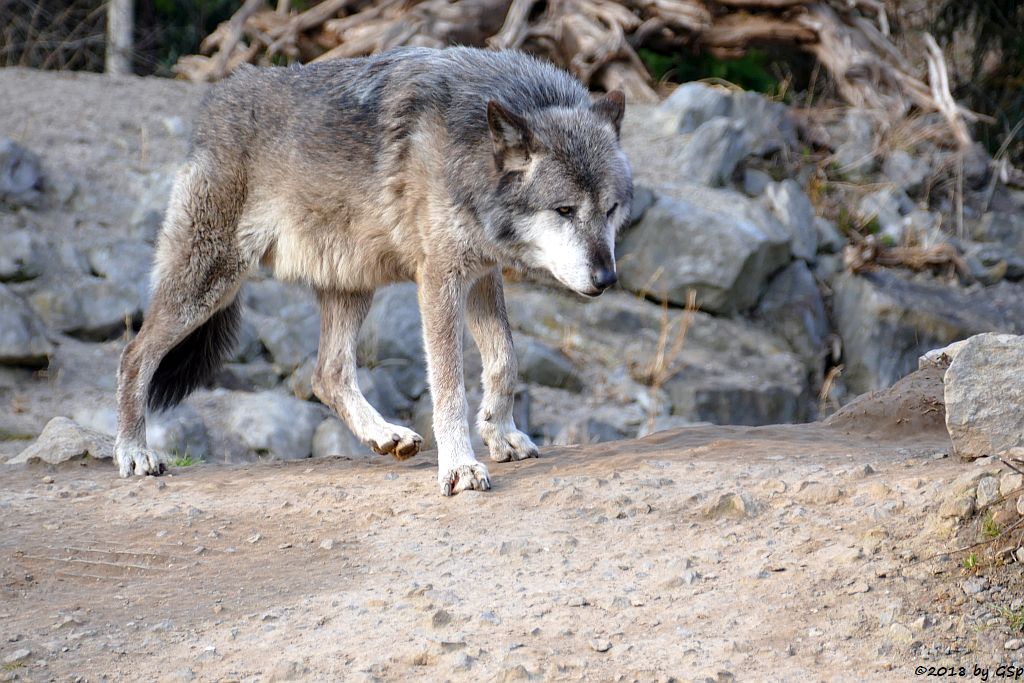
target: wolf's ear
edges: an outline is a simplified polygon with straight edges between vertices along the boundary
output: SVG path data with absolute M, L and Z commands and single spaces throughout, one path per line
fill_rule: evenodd
M 496 163 L 499 171 L 508 171 L 523 170 L 530 160 L 533 138 L 526 121 L 521 117 L 507 110 L 494 99 L 487 102 L 487 121 L 491 136 Z
M 621 90 L 615 89 L 594 101 L 592 105 L 592 111 L 602 118 L 611 123 L 617 136 L 620 132 L 622 119 L 624 114 L 625 104 L 625 99 L 624 94 Z

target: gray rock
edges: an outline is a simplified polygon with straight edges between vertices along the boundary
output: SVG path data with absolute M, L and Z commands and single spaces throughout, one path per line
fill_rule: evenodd
M 742 123 L 723 117 L 719 117 L 710 120 L 700 126 L 691 136 L 680 161 L 679 174 L 689 181 L 711 186 L 721 186 L 729 183 L 738 163 L 750 153 Z
M 27 230 L 22 229 L 9 232 L 0 232 L 0 282 L 18 282 L 32 279 L 41 275 L 46 267 L 48 259 L 47 247 L 45 241 L 35 234 Z
M 874 131 L 876 124 L 875 116 L 870 112 L 851 108 L 847 113 L 838 129 L 833 133 L 834 137 L 842 141 L 835 149 L 832 160 L 838 171 L 847 178 L 860 179 L 871 173 L 875 167 L 875 150 Z
M 978 481 L 976 492 L 976 508 L 982 509 L 999 499 L 999 490 L 998 479 L 995 477 L 984 477 Z
M 302 400 L 310 400 L 315 396 L 312 387 L 312 382 L 314 375 L 317 362 L 316 358 L 311 357 L 302 363 L 291 375 L 288 379 L 288 387 L 293 396 Z
M 117 406 L 112 400 L 106 401 L 91 400 L 86 403 L 74 407 L 71 413 L 71 419 L 80 426 L 90 430 L 110 436 L 115 436 L 117 429 Z
M 968 595 L 976 595 L 984 591 L 988 586 L 988 579 L 984 577 L 972 577 L 961 582 L 961 587 L 964 593 Z
M 635 184 L 634 187 L 633 199 L 630 208 L 630 216 L 627 224 L 632 225 L 639 221 L 648 208 L 652 205 L 655 199 L 655 193 L 649 188 L 640 184 Z
M 553 443 L 560 445 L 589 444 L 620 440 L 626 438 L 627 434 L 616 426 L 592 416 L 566 423 L 554 438 Z
M 968 340 L 956 355 L 945 374 L 944 395 L 946 406 L 946 423 L 955 451 L 960 457 L 972 459 L 987 455 L 995 455 L 1006 449 L 1024 445 L 1024 378 L 1024 337 L 1002 338 L 996 335 L 979 335 Z M 979 481 L 978 498 L 980 506 L 983 493 Z M 998 486 L 993 486 L 993 494 L 998 495 Z
M 312 440 L 316 429 L 323 420 L 322 408 L 314 404 L 271 391 L 257 393 L 233 392 L 219 392 L 217 396 L 219 405 L 218 419 L 222 421 L 224 432 L 255 453 L 285 459 L 296 459 L 310 457 L 312 450 Z
M 618 247 L 620 278 L 625 289 L 668 299 L 672 304 L 685 305 L 689 289 L 696 289 L 699 307 L 712 312 L 727 313 L 749 309 L 757 302 L 769 277 L 789 260 L 789 238 L 785 228 L 762 206 L 735 191 L 686 186 L 673 189 L 674 197 L 660 196 L 638 224 L 623 236 Z
M 1019 255 L 1004 243 L 974 243 L 965 241 L 963 258 L 972 266 L 972 274 L 980 281 L 986 284 L 993 284 L 1000 279 L 1019 280 L 1024 279 L 1024 255 Z M 972 264 L 977 264 L 977 273 Z
M 51 279 L 40 285 L 27 299 L 48 326 L 65 333 L 85 340 L 102 341 L 125 331 L 126 322 L 135 323 L 141 320 L 143 303 L 137 283 L 123 283 L 85 275 L 74 279 Z
M 708 121 L 714 118 L 728 116 L 732 108 L 732 101 L 729 92 L 722 88 L 718 88 L 699 82 L 689 82 L 679 86 L 661 103 L 659 110 L 668 115 L 669 127 L 672 132 L 691 133 Z
M 972 234 L 974 239 L 984 242 L 999 242 L 1008 248 L 1011 253 L 1019 257 L 1024 257 L 1024 215 L 1019 211 L 1010 212 L 994 211 L 983 215 L 978 222 L 973 225 Z
M 833 222 L 821 216 L 815 216 L 815 227 L 818 238 L 819 251 L 830 254 L 841 252 L 846 245 L 848 241 L 845 236 L 841 233 Z
M 1024 333 L 1024 287 L 1005 282 L 992 287 L 969 290 L 932 282 L 906 280 L 893 271 L 881 270 L 859 275 L 844 273 L 833 280 L 833 311 L 837 329 L 844 342 L 844 376 L 851 390 L 861 393 L 887 387 L 916 368 L 919 357 L 930 350 L 979 333 L 993 331 Z
M 312 457 L 325 457 L 334 455 L 355 456 L 366 455 L 369 451 L 368 447 L 355 436 L 342 421 L 335 417 L 329 417 L 321 422 L 315 431 L 312 444 Z
M 913 208 L 913 204 L 902 190 L 890 187 L 882 189 L 864 196 L 857 207 L 861 220 L 868 221 L 878 220 L 881 235 L 889 240 L 894 244 L 902 244 L 905 230 L 904 216 L 910 213 Z
M 132 236 L 136 239 L 153 244 L 160 230 L 171 193 L 175 175 L 172 170 L 151 173 L 143 179 L 143 188 L 130 218 L 130 225 Z
M 147 445 L 154 450 L 169 455 L 190 455 L 198 459 L 210 459 L 214 452 L 204 419 L 196 408 L 188 404 L 182 404 L 168 410 L 152 414 L 147 420 Z
M 795 126 L 783 104 L 772 101 L 757 93 L 744 91 L 734 92 L 697 82 L 682 84 L 658 107 L 658 117 L 664 122 L 667 131 L 685 134 L 693 133 L 714 119 L 725 119 L 738 125 L 743 134 L 742 144 L 750 153 L 761 156 L 795 145 L 796 137 Z
M 412 401 L 400 391 L 394 379 L 385 367 L 377 367 L 369 369 L 363 368 L 358 369 L 358 383 L 366 400 L 386 418 L 393 418 L 410 414 L 413 407 Z
M 813 262 L 818 250 L 818 238 L 814 210 L 809 199 L 802 189 L 794 180 L 788 179 L 781 182 L 769 184 L 765 191 L 765 199 L 768 206 L 787 230 L 791 239 L 791 251 L 795 257 Z
M 771 280 L 763 297 L 756 309 L 757 318 L 787 341 L 793 349 L 810 367 L 819 361 L 830 329 L 822 298 L 813 274 L 803 261 L 794 261 Z
M 922 155 L 912 155 L 902 150 L 893 150 L 885 159 L 882 170 L 885 176 L 898 187 L 907 192 L 914 192 L 920 189 L 932 172 L 932 165 L 930 160 Z
M 5 285 L 0 284 L 0 365 L 15 365 L 33 367 L 42 367 L 47 364 L 49 355 L 53 352 L 54 348 L 47 338 L 44 323 L 30 306 Z
M 582 391 L 583 383 L 575 365 L 565 354 L 531 337 L 516 335 L 514 345 L 518 361 L 519 376 L 523 381 L 578 392 Z
M 705 426 L 711 424 L 706 422 L 694 422 L 684 416 L 676 415 L 664 415 L 656 417 L 653 421 L 646 421 L 642 424 L 637 433 L 636 438 L 643 438 L 649 435 L 664 431 L 696 426 Z
M 0 203 L 12 208 L 40 206 L 44 199 L 45 182 L 40 159 L 35 153 L 25 148 L 8 138 L 0 138 Z
M 28 660 L 32 653 L 28 648 L 21 648 L 5 655 L 3 659 L 3 664 L 7 666 L 12 666 L 22 664 Z
M 230 360 L 234 362 L 244 363 L 253 361 L 262 357 L 265 349 L 259 335 L 257 325 L 249 311 L 243 310 L 236 348 Z
M 8 462 L 9 464 L 39 462 L 58 464 L 69 460 L 86 457 L 105 459 L 113 457 L 113 437 L 84 428 L 65 417 L 55 417 L 49 421 L 36 441 Z
M 411 283 L 401 283 L 379 289 L 375 295 L 373 304 L 361 329 L 357 347 L 357 356 L 361 365 L 375 367 L 384 364 L 402 369 L 395 373 L 396 382 L 405 395 L 410 397 L 421 396 L 426 386 L 426 369 L 419 309 L 415 285 Z
M 268 316 L 253 312 L 248 316 L 255 325 L 260 342 L 268 351 L 279 374 L 284 375 L 292 373 L 306 361 L 315 357 L 318 349 L 320 329 L 320 316 L 316 310 L 310 311 L 306 306 L 294 306 L 283 309 L 277 316 Z
M 813 417 L 813 409 L 806 395 L 806 383 L 799 375 L 786 382 L 735 372 L 726 374 L 710 373 L 699 367 L 689 367 L 666 381 L 664 387 L 671 399 L 673 414 L 682 415 L 696 422 L 708 422 L 713 424 L 754 425 L 793 423 L 804 422 Z
M 773 181 L 772 177 L 769 174 L 757 169 L 748 168 L 744 170 L 743 181 L 743 190 L 749 197 L 756 197 L 762 195 L 766 189 Z

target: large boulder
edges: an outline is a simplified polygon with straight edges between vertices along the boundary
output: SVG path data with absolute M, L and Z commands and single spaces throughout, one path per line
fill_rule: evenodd
M 105 340 L 123 331 L 126 325 L 141 320 L 143 304 L 142 293 L 137 283 L 111 280 L 92 276 L 82 276 L 68 277 L 56 276 L 38 285 L 27 298 L 48 326 L 61 332 L 83 339 L 98 341 Z
M 796 142 L 796 128 L 784 104 L 772 101 L 757 93 L 746 91 L 732 91 L 699 82 L 690 82 L 680 86 L 659 106 L 658 116 L 668 131 L 684 134 L 695 133 L 707 123 L 718 119 L 735 123 L 741 133 L 742 145 L 748 154 L 763 156 L 781 149 L 794 146 Z
M 765 202 L 786 229 L 791 239 L 791 249 L 794 256 L 809 262 L 814 262 L 818 249 L 818 235 L 814 210 L 808 197 L 797 182 L 790 178 L 778 183 L 769 183 L 765 189 Z
M 37 314 L 16 294 L 4 285 L 0 283 L 0 365 L 19 365 L 33 367 L 41 367 L 46 365 L 54 347 L 47 338 L 44 324 Z
M 898 379 L 916 369 L 919 357 L 927 351 L 982 332 L 1024 333 L 1024 286 L 1003 281 L 994 287 L 966 289 L 930 281 L 906 279 L 893 271 L 880 270 L 859 275 L 844 273 L 833 280 L 833 311 L 836 325 L 844 344 L 844 378 L 852 391 L 861 393 L 891 386 Z
M 66 417 L 55 417 L 49 421 L 36 441 L 9 461 L 8 464 L 43 462 L 51 464 L 57 464 L 74 459 L 88 457 L 99 459 L 112 458 L 114 441 L 112 437 L 80 426 Z
M 314 433 L 325 417 L 326 410 L 321 406 L 273 391 L 250 393 L 237 391 L 215 390 L 202 396 L 197 403 L 215 437 L 239 444 L 251 454 L 281 459 L 299 459 L 311 456 Z
M 357 348 L 357 354 L 360 365 L 371 367 L 387 365 L 401 392 L 411 398 L 419 397 L 426 388 L 426 366 L 423 346 L 421 321 L 415 283 L 400 283 L 377 290 L 373 304 L 360 330 Z
M 813 274 L 803 261 L 797 260 L 778 273 L 770 282 L 764 296 L 757 306 L 756 317 L 790 344 L 791 348 L 809 365 L 820 360 L 830 328 L 822 297 Z
M 998 454 L 1007 449 L 1024 445 L 1024 337 L 993 334 L 983 334 L 972 337 L 956 349 L 944 379 L 944 396 L 946 408 L 946 425 L 956 453 L 966 459 Z
M 311 358 L 315 357 L 318 349 L 320 330 L 320 314 L 312 293 L 308 287 L 268 279 L 247 283 L 243 295 L 246 308 L 246 319 L 254 325 L 260 342 L 268 351 L 273 360 L 275 368 L 280 375 L 289 375 Z
M 517 356 L 519 376 L 523 381 L 578 392 L 583 390 L 583 384 L 579 372 L 575 365 L 564 353 L 530 337 L 517 335 L 514 342 L 514 346 Z
M 790 260 L 790 237 L 786 230 L 765 207 L 737 192 L 689 185 L 672 188 L 672 196 L 660 195 L 637 225 L 625 233 L 618 246 L 619 271 L 623 287 L 658 298 L 665 297 L 672 304 L 685 306 L 689 289 L 696 289 L 698 305 L 705 310 L 727 314 L 750 309 L 759 299 L 769 278 Z

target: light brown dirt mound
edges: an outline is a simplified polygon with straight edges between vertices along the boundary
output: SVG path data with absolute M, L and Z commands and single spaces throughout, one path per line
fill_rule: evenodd
M 825 421 L 828 426 L 853 434 L 859 433 L 867 436 L 916 439 L 926 435 L 930 437 L 946 436 L 942 380 L 945 369 L 930 367 L 908 375 L 889 388 L 862 395 L 846 405 Z

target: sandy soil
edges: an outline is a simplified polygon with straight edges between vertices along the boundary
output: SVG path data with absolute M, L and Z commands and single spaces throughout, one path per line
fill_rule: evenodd
M 24 680 L 407 680 L 775 680 L 886 681 L 914 679 L 915 653 L 958 637 L 957 619 L 943 604 L 951 563 L 917 562 L 949 544 L 928 529 L 940 492 L 965 466 L 948 457 L 936 376 L 917 377 L 880 396 L 852 405 L 831 423 L 756 428 L 698 427 L 653 435 L 644 440 L 545 450 L 540 460 L 492 466 L 495 490 L 443 499 L 435 492 L 433 452 L 408 461 L 333 459 L 239 466 L 195 465 L 161 478 L 119 480 L 108 461 L 5 471 L 0 489 L 0 653 L 28 648 L 32 654 L 6 673 Z M 913 622 L 932 625 L 908 640 Z

